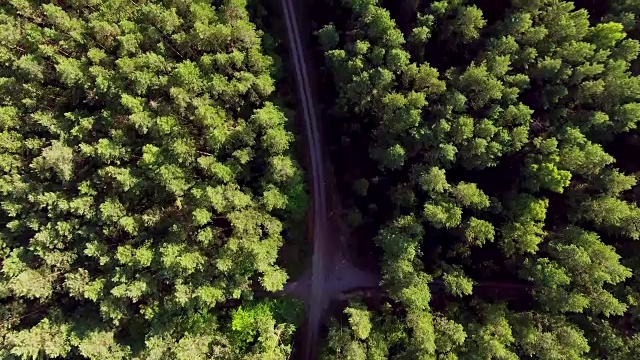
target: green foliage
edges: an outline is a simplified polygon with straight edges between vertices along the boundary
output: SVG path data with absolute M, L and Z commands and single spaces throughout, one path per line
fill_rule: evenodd
M 589 345 L 582 332 L 577 327 L 552 318 L 550 319 L 542 319 L 539 323 L 532 314 L 522 314 L 516 318 L 517 326 L 516 330 L 517 334 L 521 339 L 520 343 L 523 349 L 523 353 L 529 356 L 535 356 L 541 359 L 584 359 L 586 354 L 590 349 Z
M 463 326 L 441 315 L 436 315 L 434 318 L 435 342 L 436 348 L 440 354 L 439 356 L 446 359 L 456 359 L 457 357 L 456 353 L 460 350 L 465 341 L 467 335 Z
M 390 354 L 390 346 L 406 347 L 407 336 L 405 332 L 406 328 L 405 324 L 392 316 L 389 304 L 385 304 L 380 312 L 370 311 L 359 302 L 353 300 L 344 313 L 349 318 L 339 323 L 333 318 L 331 322 L 331 326 L 322 354 L 322 359 L 369 359 L 382 360 L 388 358 Z
M 21 358 L 27 358 L 36 359 L 44 356 L 54 358 L 68 355 L 71 349 L 70 333 L 70 329 L 69 325 L 63 324 L 51 324 L 50 320 L 45 318 L 32 328 L 19 331 L 7 334 L 6 340 L 10 347 L 11 354 Z
M 445 273 L 443 277 L 443 282 L 448 293 L 455 296 L 460 296 L 469 295 L 472 293 L 473 281 L 466 276 L 462 270 L 458 269 L 452 269 L 454 270 Z
M 32 359 L 74 358 L 91 359 L 207 359 L 212 357 L 285 359 L 291 352 L 292 331 L 299 319 L 280 316 L 285 303 L 251 304 L 252 289 L 281 290 L 288 275 L 276 264 L 284 227 L 307 209 L 302 173 L 290 155 L 291 134 L 285 128 L 288 121 L 282 110 L 267 100 L 274 89 L 273 60 L 262 51 L 262 34 L 250 20 L 246 1 L 225 1 L 215 6 L 200 1 L 134 2 L 113 0 L 54 2 L 24 1 L 3 2 L 0 9 L 0 76 L 0 218 L 1 310 L 0 351 L 1 358 Z
M 391 297 L 405 306 L 408 311 L 407 316 L 407 325 L 413 331 L 409 351 L 426 356 L 432 353 L 434 348 L 433 326 L 430 320 L 431 316 L 429 302 L 431 298 L 428 283 L 431 278 L 416 265 L 420 242 L 424 232 L 414 216 L 405 216 L 397 219 L 382 230 L 375 241 L 384 249 L 384 256 L 382 263 L 383 283 L 388 284 Z
M 514 351 L 513 347 L 515 340 L 513 334 L 513 330 L 506 317 L 506 309 L 496 305 L 488 305 L 482 312 L 482 319 L 476 323 L 470 324 L 467 338 L 465 344 L 465 353 L 470 358 L 490 358 L 511 360 L 520 358 Z
M 381 285 L 388 302 L 373 309 L 353 300 L 338 320 L 331 323 L 323 352 L 326 359 L 635 359 L 640 357 L 640 285 L 638 281 L 640 218 L 636 155 L 640 109 L 640 3 L 636 0 L 613 0 L 604 5 L 588 1 L 514 0 L 497 9 L 487 1 L 454 0 L 403 2 L 351 0 L 310 2 L 321 24 L 312 24 L 326 60 L 319 87 L 325 130 L 338 155 L 336 180 L 354 234 L 370 236 L 381 249 Z M 292 133 L 279 99 L 272 99 L 277 61 L 264 54 L 262 33 L 249 17 L 264 10 L 261 3 L 241 0 L 122 1 L 118 0 L 58 1 L 10 0 L 0 6 L 0 359 L 287 359 L 295 325 L 300 322 L 300 303 L 264 299 L 251 290 L 280 291 L 289 276 L 277 264 L 283 237 L 304 216 L 308 203 L 303 174 L 291 156 Z M 264 41 L 272 52 L 282 47 Z
M 339 36 L 335 27 L 333 24 L 326 25 L 316 32 L 316 34 L 319 38 L 319 40 L 322 45 L 324 50 L 326 51 L 334 49 L 338 44 L 339 40 Z
M 566 187 L 570 184 L 571 176 L 571 172 L 567 170 L 562 170 L 559 168 L 560 156 L 558 148 L 558 141 L 556 138 L 546 139 L 539 138 L 534 140 L 534 145 L 539 150 L 540 154 L 533 155 L 529 157 L 529 163 L 526 172 L 529 187 L 536 191 L 541 188 L 550 190 L 557 193 L 562 193 Z
M 635 240 L 640 239 L 640 229 L 637 224 L 640 224 L 640 209 L 634 205 L 614 197 L 604 195 L 596 198 L 590 198 L 583 203 L 578 212 L 578 217 L 591 221 L 597 226 L 602 228 L 606 231 L 612 233 L 625 235 Z
M 458 76 L 456 85 L 465 96 L 469 99 L 471 107 L 477 109 L 486 105 L 489 101 L 498 99 L 502 96 L 503 86 L 501 82 L 489 73 L 486 63 L 478 64 L 471 64 L 463 73 Z
M 259 355 L 266 356 L 267 354 L 273 358 L 281 358 L 290 355 L 292 348 L 283 339 L 291 339 L 294 329 L 293 322 L 298 321 L 300 306 L 296 302 L 290 301 L 269 300 L 250 304 L 246 307 L 240 307 L 233 311 L 231 323 L 233 351 L 236 355 L 248 353 L 252 356 Z
M 372 152 L 372 156 L 378 160 L 381 164 L 381 168 L 397 169 L 401 167 L 404 163 L 406 155 L 406 151 L 401 145 L 397 144 L 389 148 L 383 149 L 377 149 Z
M 622 314 L 627 307 L 604 288 L 605 284 L 617 284 L 631 276 L 631 271 L 620 263 L 620 257 L 613 247 L 603 244 L 597 234 L 574 227 L 568 227 L 558 234 L 557 238 L 549 242 L 546 246 L 547 252 L 551 255 L 551 259 L 542 258 L 525 263 L 525 275 L 541 286 L 536 292 L 540 299 L 541 305 L 556 311 L 582 312 L 586 308 L 597 314 L 601 313 L 606 316 Z
M 603 168 L 614 161 L 613 157 L 605 153 L 600 146 L 589 142 L 580 131 L 576 129 L 568 128 L 562 136 L 562 146 L 559 153 L 559 164 L 560 168 L 570 171 L 571 173 L 580 175 L 597 173 Z
M 514 202 L 512 207 L 511 220 L 502 227 L 502 246 L 503 250 L 507 255 L 511 255 L 515 253 L 535 253 L 545 233 L 543 227 L 549 202 L 547 199 L 536 199 L 529 195 L 524 194 L 519 196 Z
M 483 18 L 481 10 L 475 6 L 463 6 L 458 9 L 456 17 L 452 22 L 452 31 L 459 33 L 462 42 L 467 43 L 478 39 L 480 35 L 479 32 L 484 26 L 486 22 Z
M 460 182 L 452 190 L 452 194 L 459 204 L 466 207 L 469 207 L 480 210 L 488 207 L 490 205 L 488 196 L 484 194 L 481 190 L 477 188 L 476 184 Z
M 444 170 L 436 167 L 433 167 L 427 172 L 421 175 L 418 181 L 421 188 L 425 191 L 432 193 L 441 193 L 449 189 L 449 185 L 447 182 L 445 172 Z
M 390 351 L 379 358 L 458 359 L 540 359 L 633 358 L 639 347 L 632 333 L 640 327 L 637 320 L 640 286 L 632 276 L 638 269 L 637 240 L 640 236 L 637 179 L 637 124 L 640 112 L 640 26 L 640 3 L 636 0 L 617 0 L 606 3 L 543 0 L 507 2 L 496 8 L 493 3 L 462 0 L 444 0 L 390 5 L 381 1 L 345 1 L 336 15 L 326 14 L 326 33 L 340 33 L 340 42 L 332 41 L 326 56 L 326 76 L 331 76 L 336 89 L 326 89 L 325 107 L 331 110 L 329 124 L 350 154 L 339 161 L 347 179 L 367 178 L 372 188 L 345 197 L 354 214 L 368 214 L 352 224 L 358 234 L 377 231 L 376 244 L 382 248 L 382 285 L 394 302 L 394 316 L 371 310 L 371 322 L 396 317 L 407 324 L 402 333 L 410 342 L 403 347 L 390 348 L 395 342 L 385 339 Z M 341 346 L 361 358 L 376 358 L 366 341 L 352 337 Z M 431 312 L 427 298 L 441 310 L 441 314 Z M 429 288 L 418 284 L 436 276 Z
M 470 243 L 474 245 L 481 246 L 488 242 L 493 242 L 495 235 L 495 231 L 494 227 L 490 222 L 472 217 L 471 217 L 466 224 L 465 229 L 465 239 Z
M 354 335 L 357 339 L 364 340 L 368 338 L 371 332 L 372 326 L 370 319 L 370 315 L 368 310 L 361 305 L 355 304 L 345 309 L 344 313 L 348 315 L 349 319 L 349 323 Z
M 440 204 L 436 203 L 426 203 L 424 206 L 424 218 L 437 228 L 453 228 L 458 226 L 461 221 L 462 212 L 460 208 L 453 204 L 449 203 L 444 203 Z

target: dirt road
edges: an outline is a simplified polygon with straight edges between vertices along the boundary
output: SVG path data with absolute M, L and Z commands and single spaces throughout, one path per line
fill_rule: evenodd
M 281 0 L 288 36 L 289 51 L 295 73 L 299 110 L 304 126 L 311 172 L 310 177 L 312 189 L 310 231 L 313 243 L 312 263 L 305 276 L 297 282 L 288 284 L 284 292 L 300 297 L 305 300 L 307 312 L 307 330 L 304 347 L 305 351 L 303 358 L 312 359 L 322 317 L 331 299 L 336 298 L 343 292 L 362 287 L 375 287 L 379 281 L 377 276 L 358 269 L 351 265 L 345 253 L 343 237 L 340 233 L 339 228 L 329 213 L 332 198 L 328 193 L 328 184 L 332 183 L 331 172 L 327 170 L 317 117 L 318 112 L 314 102 L 309 71 L 305 59 L 305 49 L 302 44 L 297 13 L 300 7 L 296 8 L 291 0 Z
M 297 84 L 299 107 L 303 113 L 304 125 L 311 163 L 312 186 L 312 208 L 311 215 L 313 219 L 311 233 L 313 237 L 313 249 L 310 291 L 310 295 L 306 300 L 307 306 L 308 332 L 306 339 L 307 359 L 311 356 L 312 345 L 315 341 L 321 313 L 325 300 L 324 284 L 325 276 L 325 259 L 323 243 L 327 237 L 326 231 L 327 227 L 327 211 L 326 178 L 323 163 L 321 147 L 318 135 L 316 116 L 317 113 L 312 100 L 307 72 L 294 9 L 291 0 L 282 0 L 288 34 L 291 55 L 293 59 Z

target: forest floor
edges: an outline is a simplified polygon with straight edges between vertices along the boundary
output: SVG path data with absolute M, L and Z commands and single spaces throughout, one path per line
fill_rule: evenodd
M 308 48 L 302 44 L 308 44 L 310 31 L 302 3 L 297 2 L 295 7 L 292 0 L 281 0 L 287 28 L 290 57 L 293 61 L 298 94 L 299 114 L 303 121 L 308 154 L 306 158 L 310 165 L 306 168 L 311 170 L 308 176 L 312 192 L 309 222 L 309 235 L 313 243 L 312 265 L 299 280 L 287 284 L 284 293 L 304 299 L 306 305 L 307 317 L 303 348 L 301 358 L 309 359 L 313 357 L 323 317 L 331 300 L 339 298 L 342 293 L 359 288 L 376 287 L 379 282 L 379 276 L 373 272 L 361 270 L 353 265 L 354 261 L 350 260 L 348 233 L 340 221 L 340 203 L 333 188 L 334 184 L 331 167 L 327 160 L 325 143 L 322 139 L 320 125 L 317 120 L 318 109 L 312 86 L 318 83 L 314 80 L 317 75 L 314 66 L 307 66 L 309 59 Z M 301 38 L 304 33 L 307 37 Z

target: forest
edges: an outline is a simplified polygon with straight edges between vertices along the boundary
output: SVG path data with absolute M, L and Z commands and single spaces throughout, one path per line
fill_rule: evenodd
M 637 129 L 640 118 L 640 2 L 632 0 L 596 1 L 521 0 L 506 1 L 460 0 L 425 1 L 325 0 L 313 11 L 324 14 L 316 29 L 318 54 L 324 54 L 323 102 L 337 176 L 345 206 L 344 217 L 358 237 L 358 246 L 367 248 L 375 242 L 386 296 L 378 300 L 354 299 L 330 326 L 322 355 L 327 359 L 640 359 L 640 277 L 640 207 L 640 134 Z
M 347 229 L 350 251 L 380 272 L 380 287 L 350 296 L 324 313 L 318 358 L 327 360 L 640 359 L 640 0 L 304 0 L 309 23 L 319 116 L 335 184 L 336 212 Z M 311 231 L 306 231 L 310 206 L 311 168 L 301 145 L 306 139 L 297 121 L 294 78 L 279 0 L 8 0 L 0 2 L 0 359 L 180 360 L 223 359 L 272 360 L 302 359 L 300 333 L 306 330 L 304 302 L 281 292 L 298 274 Z
M 228 0 L 215 5 L 198 0 L 144 1 L 112 0 L 79 0 L 65 1 L 7 0 L 0 4 L 0 359 L 283 359 L 291 353 L 291 340 L 301 312 L 297 301 L 254 296 L 254 292 L 281 290 L 288 276 L 277 260 L 287 230 L 304 211 L 306 198 L 302 172 L 289 147 L 293 139 L 285 112 L 274 98 L 276 62 L 264 47 L 263 34 L 250 19 L 245 0 Z

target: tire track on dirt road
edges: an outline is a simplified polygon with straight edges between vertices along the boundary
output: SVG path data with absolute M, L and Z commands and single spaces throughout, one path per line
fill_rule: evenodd
M 326 237 L 327 224 L 326 181 L 318 128 L 316 121 L 316 112 L 311 94 L 299 31 L 294 9 L 291 0 L 281 0 L 284 11 L 291 55 L 293 59 L 296 76 L 298 98 L 301 103 L 311 163 L 313 196 L 312 200 L 313 206 L 313 227 L 312 231 L 313 239 L 313 249 L 311 279 L 311 293 L 307 303 L 308 315 L 308 330 L 304 347 L 307 352 L 305 358 L 311 358 L 312 350 L 316 341 L 322 311 L 328 299 L 324 290 L 326 277 L 325 272 L 325 260 L 323 242 Z

